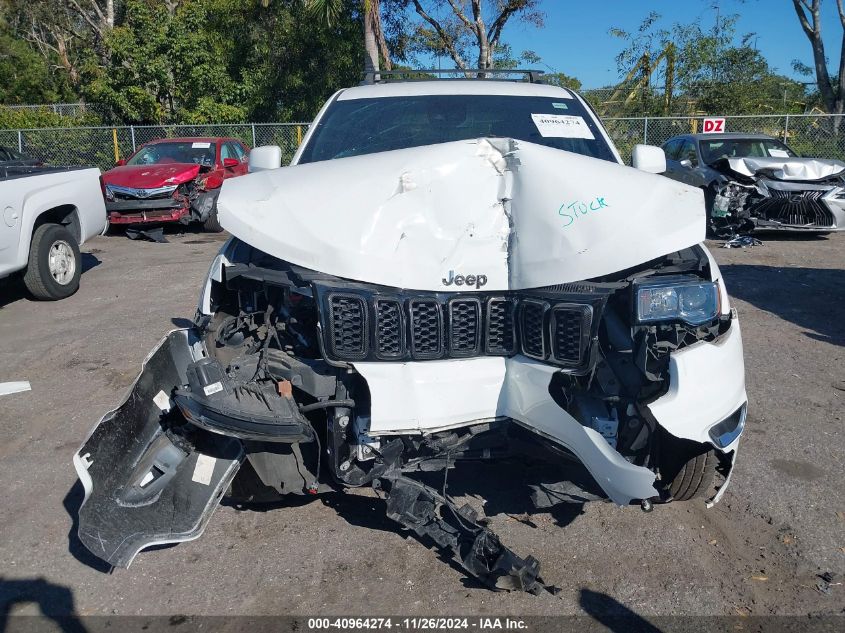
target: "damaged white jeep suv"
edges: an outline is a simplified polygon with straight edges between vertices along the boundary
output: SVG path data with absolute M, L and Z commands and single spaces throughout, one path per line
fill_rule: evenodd
M 385 497 L 387 516 L 454 556 L 467 572 L 492 587 L 536 592 L 544 587 L 535 558 L 518 556 L 503 545 L 469 506 L 458 507 L 446 492 L 445 475 L 459 460 L 494 460 L 516 470 L 515 456 L 543 459 L 584 473 L 559 496 L 572 501 L 600 498 L 650 509 L 653 504 L 694 499 L 712 503 L 725 491 L 744 424 L 747 405 L 740 329 L 717 265 L 704 246 L 706 214 L 701 191 L 654 173 L 666 170 L 662 149 L 637 146 L 633 168 L 626 167 L 590 106 L 575 93 L 529 80 L 385 81 L 339 91 L 322 109 L 288 168 L 264 169 L 226 182 L 219 199 L 219 221 L 233 236 L 216 258 L 201 292 L 195 327 L 171 332 L 150 355 L 124 403 L 99 421 L 73 460 L 86 493 L 79 515 L 79 538 L 95 555 L 116 566 L 127 566 L 141 548 L 198 538 L 224 493 L 251 503 L 370 485 Z M 254 151 L 254 168 L 265 153 Z

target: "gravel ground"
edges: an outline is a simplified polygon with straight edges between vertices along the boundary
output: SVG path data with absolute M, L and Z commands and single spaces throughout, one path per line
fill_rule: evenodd
M 0 399 L 0 477 L 5 489 L 0 522 L 0 611 L 40 612 L 88 614 L 578 614 L 614 611 L 644 615 L 845 614 L 845 585 L 819 586 L 818 574 L 832 572 L 835 584 L 845 576 L 845 446 L 842 435 L 845 388 L 845 234 L 809 239 L 770 238 L 764 246 L 745 250 L 713 249 L 740 315 L 744 335 L 750 415 L 731 488 L 720 505 L 710 510 L 697 503 L 659 506 L 650 514 L 602 503 L 532 512 L 524 485 L 537 475 L 534 467 L 461 466 L 450 478 L 450 489 L 487 514 L 495 531 L 518 553 L 541 559 L 544 579 L 562 589 L 557 596 L 489 592 L 384 518 L 383 502 L 369 494 L 336 494 L 258 512 L 221 505 L 201 540 L 140 553 L 130 569 L 107 573 L 75 540 L 74 515 L 82 496 L 70 458 L 94 423 L 123 397 L 147 353 L 171 327 L 184 325 L 193 313 L 198 290 L 211 258 L 226 237 L 220 235 L 170 235 L 168 244 L 129 241 L 121 236 L 99 237 L 83 246 L 85 271 L 79 293 L 61 303 L 30 302 L 13 283 L 0 286 L 0 380 L 30 380 L 33 390 Z

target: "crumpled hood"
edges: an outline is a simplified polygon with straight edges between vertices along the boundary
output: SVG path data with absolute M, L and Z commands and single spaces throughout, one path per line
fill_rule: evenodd
M 705 213 L 701 191 L 669 179 L 605 161 L 511 139 L 480 139 L 420 147 L 264 171 L 225 181 L 218 203 L 219 219 L 224 228 L 245 242 L 273 256 L 318 271 L 360 281 L 416 290 L 477 290 L 483 275 L 485 291 L 530 288 L 588 279 L 624 269 L 701 242 L 705 236 Z M 458 276 L 474 276 L 476 285 L 458 288 L 451 280 Z
M 105 183 L 119 186 L 146 189 L 184 183 L 193 180 L 199 174 L 200 166 L 195 164 L 185 163 L 163 163 L 165 164 L 141 165 L 128 165 L 116 167 L 104 173 L 103 178 Z
M 752 177 L 762 172 L 779 180 L 788 180 L 808 181 L 825 179 L 845 171 L 845 165 L 842 161 L 794 157 L 788 158 L 747 158 L 730 158 L 726 159 L 731 170 L 748 177 Z

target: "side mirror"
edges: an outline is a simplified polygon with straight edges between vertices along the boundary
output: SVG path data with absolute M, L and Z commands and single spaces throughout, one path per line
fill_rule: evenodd
M 223 158 L 223 168 L 230 168 L 239 166 L 241 164 L 240 161 L 234 158 Z
M 663 149 L 659 147 L 640 144 L 636 144 L 633 150 L 632 157 L 632 167 L 646 172 L 658 174 L 664 173 L 667 170 L 665 153 Z
M 281 147 L 274 145 L 254 147 L 249 154 L 249 172 L 253 172 L 281 168 Z
M 116 166 L 123 166 L 126 164 L 126 160 L 124 159 L 120 159 L 116 162 Z
M 679 164 L 683 167 L 688 169 L 693 167 L 692 160 L 688 159 L 682 159 Z

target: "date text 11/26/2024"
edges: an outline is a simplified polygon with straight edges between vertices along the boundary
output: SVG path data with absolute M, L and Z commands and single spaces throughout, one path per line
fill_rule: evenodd
M 523 619 L 508 617 L 485 617 L 468 618 L 464 617 L 404 617 L 400 618 L 382 617 L 363 617 L 309 618 L 306 623 L 309 631 L 332 630 L 346 630 L 350 631 L 365 630 L 398 630 L 419 631 L 472 630 L 485 631 L 508 630 L 525 630 L 529 627 Z

